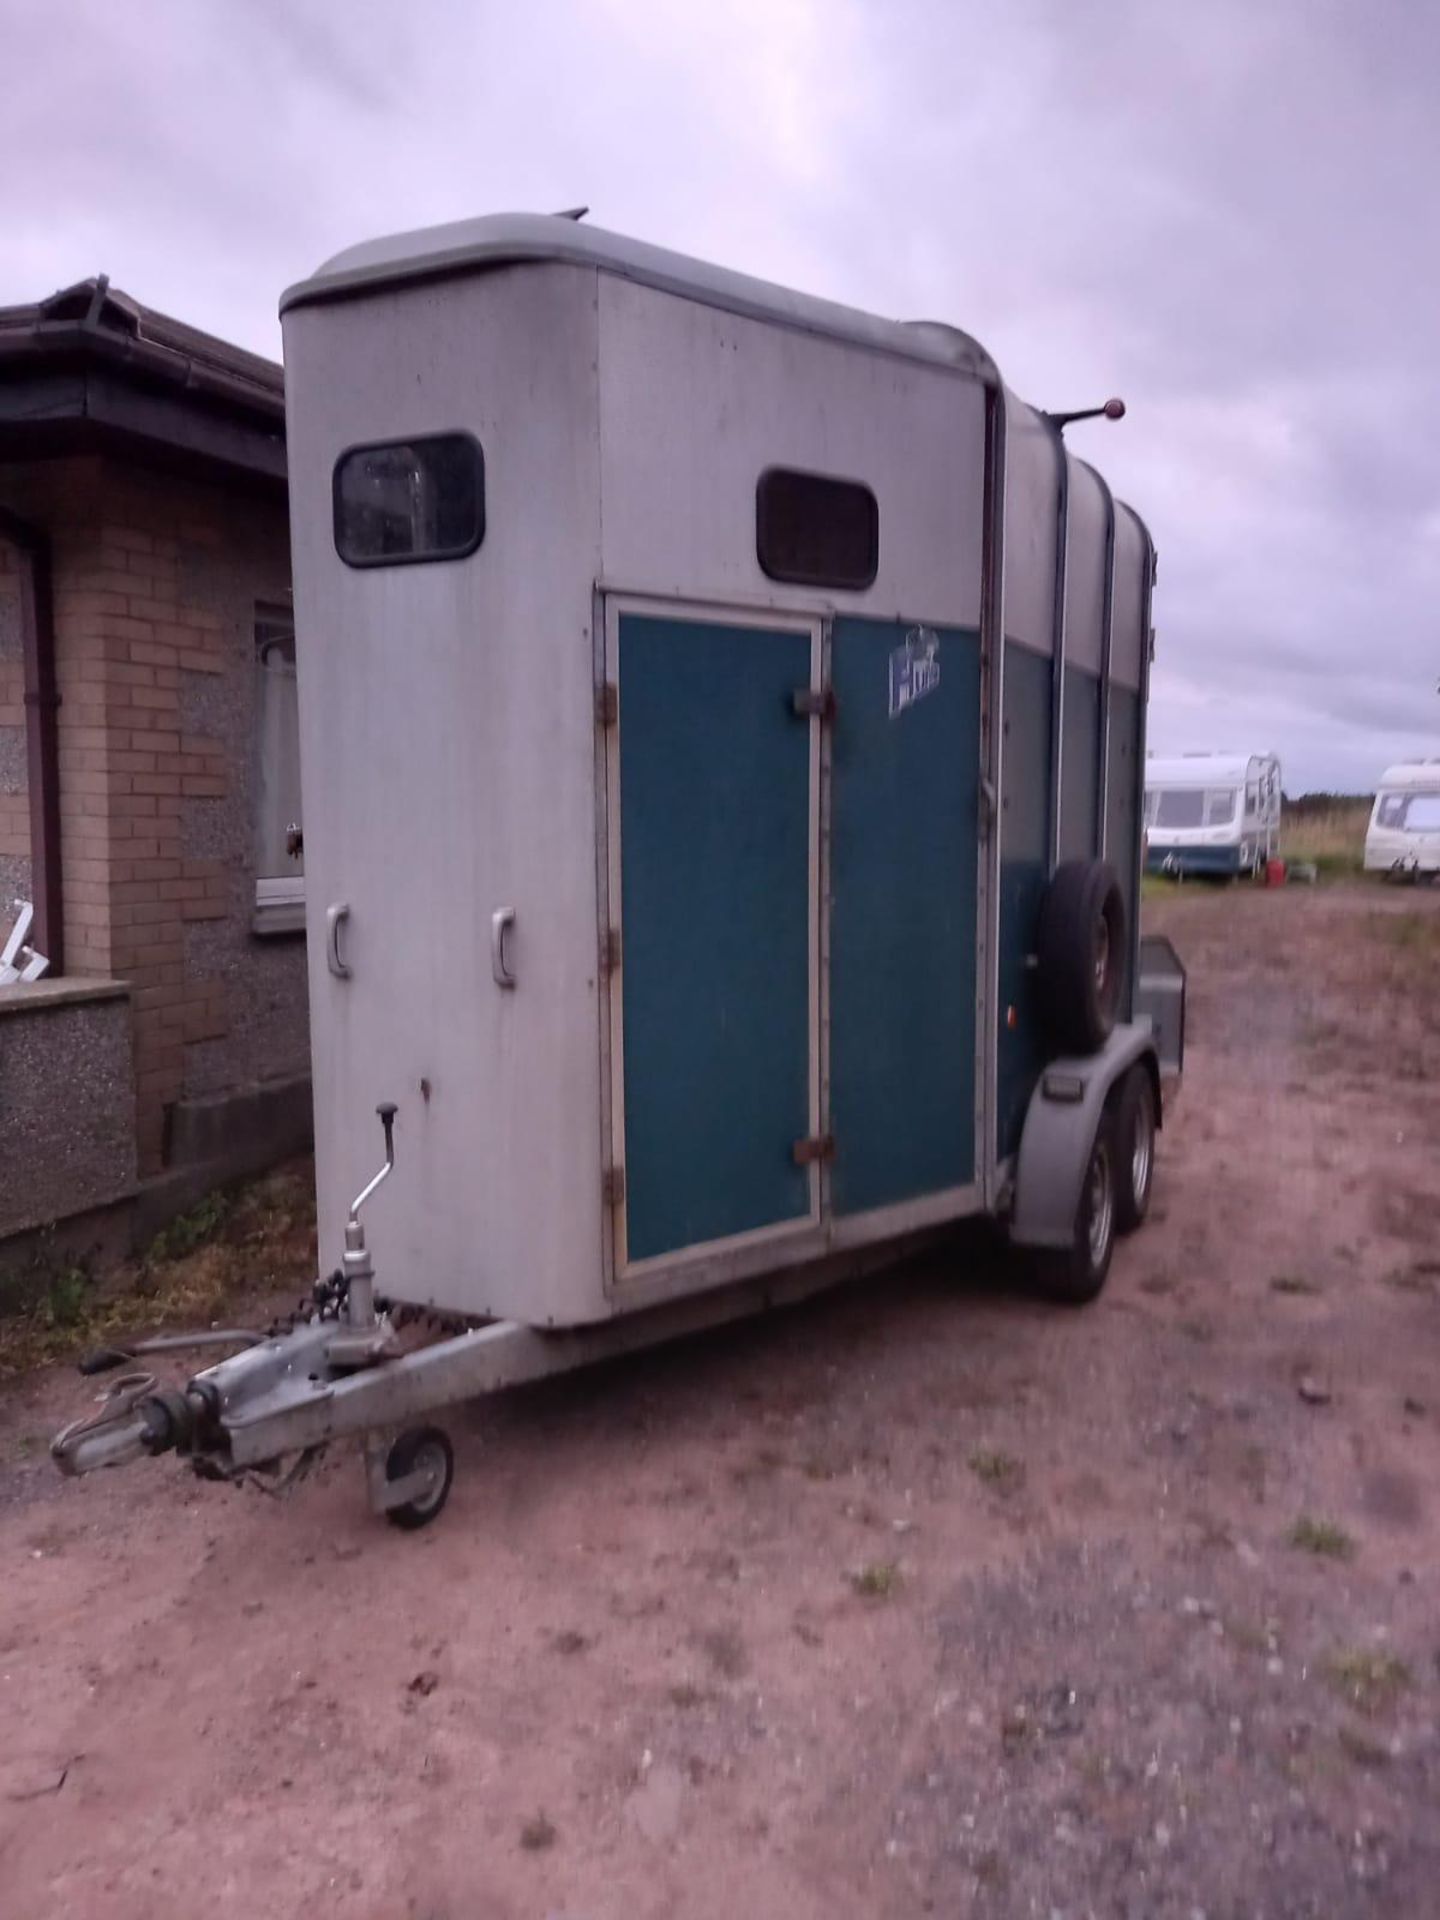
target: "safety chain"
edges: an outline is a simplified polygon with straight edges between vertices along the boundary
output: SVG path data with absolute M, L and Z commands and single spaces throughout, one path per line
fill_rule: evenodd
M 266 1330 L 266 1338 L 280 1338 L 301 1326 L 343 1319 L 348 1302 L 349 1280 L 340 1268 L 316 1283 L 309 1294 L 302 1296 L 292 1311 L 276 1318 Z M 451 1337 L 485 1324 L 484 1320 L 406 1302 L 397 1303 L 378 1295 L 375 1301 L 376 1315 L 389 1317 L 393 1329 L 398 1333 L 408 1327 L 418 1327 L 437 1337 Z

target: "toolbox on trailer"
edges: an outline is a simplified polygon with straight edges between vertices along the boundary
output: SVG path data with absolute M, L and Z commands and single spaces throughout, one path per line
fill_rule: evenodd
M 1161 1085 L 1150 1020 L 1136 1015 L 1137 919 L 1153 549 L 1144 525 L 1063 442 L 1060 422 L 1011 396 L 985 350 L 954 327 L 884 321 L 558 218 L 511 215 L 372 242 L 341 255 L 283 298 L 321 1261 L 344 1258 L 302 1329 L 305 1379 L 251 1351 L 192 1417 L 172 1406 L 175 1440 L 226 1470 L 351 1432 L 385 1431 L 426 1406 L 800 1292 L 977 1212 L 1002 1217 L 1064 1298 L 1090 1298 L 1104 1281 L 1113 1233 L 1144 1214 Z M 397 1168 L 359 1226 L 356 1193 L 374 1161 L 377 1105 Z M 371 1474 L 379 1505 L 401 1511 L 416 1484 L 413 1450 Z M 434 1343 L 397 1350 L 393 1302 L 436 1315 Z

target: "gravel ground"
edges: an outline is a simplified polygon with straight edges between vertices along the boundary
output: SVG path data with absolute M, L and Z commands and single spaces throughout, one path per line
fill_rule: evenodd
M 165 1910 L 417 1920 L 642 1920 L 686 1916 L 1325 1916 L 1440 1913 L 1440 1179 L 1440 894 L 1354 889 L 1186 890 L 1147 907 L 1192 968 L 1186 1084 L 1162 1134 L 1156 1205 L 1095 1308 L 1067 1314 L 1026 1299 L 983 1238 L 766 1321 L 477 1406 L 455 1417 L 458 1483 L 439 1524 L 409 1537 L 368 1519 L 355 1458 L 341 1455 L 284 1504 L 191 1481 L 174 1460 L 62 1485 L 44 1460 L 44 1438 L 83 1402 L 79 1382 L 52 1369 L 6 1386 L 0 1421 L 0 1913 L 147 1920 Z

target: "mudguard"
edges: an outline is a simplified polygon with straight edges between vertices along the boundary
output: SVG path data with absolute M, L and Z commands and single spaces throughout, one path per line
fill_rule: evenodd
M 1154 1081 L 1157 1126 L 1161 1121 L 1158 1060 L 1150 1020 L 1142 1019 L 1116 1026 L 1103 1047 L 1093 1055 L 1057 1057 L 1046 1066 L 1031 1097 L 1024 1124 L 1016 1168 L 1014 1201 L 1008 1236 L 1017 1245 L 1061 1249 L 1072 1244 L 1082 1184 L 1103 1110 L 1112 1089 L 1136 1061 L 1147 1060 Z

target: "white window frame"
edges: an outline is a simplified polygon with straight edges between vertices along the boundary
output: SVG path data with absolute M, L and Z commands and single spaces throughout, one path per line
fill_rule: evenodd
M 259 935 L 285 934 L 305 930 L 305 881 L 302 861 L 295 873 L 262 875 L 257 872 L 252 930 Z M 294 643 L 293 615 L 286 605 L 258 602 L 254 618 L 255 655 L 257 680 L 255 752 L 257 816 L 251 824 L 258 843 L 262 826 L 258 814 L 262 783 L 260 777 L 260 757 L 265 750 L 263 701 L 264 673 L 263 655 L 267 646 L 288 633 L 292 648 Z

